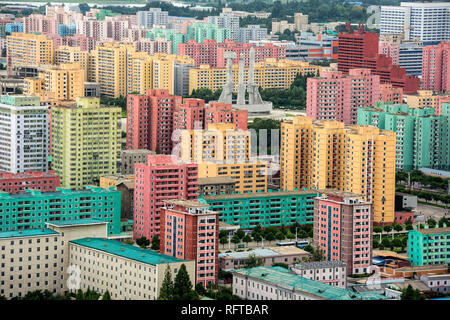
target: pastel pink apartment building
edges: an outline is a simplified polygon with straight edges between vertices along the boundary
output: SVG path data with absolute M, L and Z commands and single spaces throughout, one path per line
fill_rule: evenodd
M 307 116 L 317 120 L 334 120 L 343 122 L 346 124 L 356 124 L 357 120 L 357 112 L 358 108 L 368 106 L 373 106 L 374 102 L 379 100 L 380 96 L 380 76 L 371 74 L 370 69 L 359 68 L 357 69 L 350 69 L 348 75 L 338 71 L 328 72 L 323 72 L 321 77 L 307 79 L 307 93 L 306 110 Z
M 450 40 L 445 42 L 442 42 L 437 45 L 423 47 L 422 64 L 422 70 L 421 89 L 426 90 L 432 90 L 435 92 L 450 92 Z
M 133 238 L 136 239 L 144 236 L 150 240 L 156 235 L 160 236 L 161 222 L 161 209 L 164 204 L 163 200 L 176 199 L 196 200 L 198 195 L 198 169 L 197 164 L 185 163 L 180 160 L 175 156 L 171 155 L 149 155 L 145 164 L 135 164 L 134 211 L 134 223 Z

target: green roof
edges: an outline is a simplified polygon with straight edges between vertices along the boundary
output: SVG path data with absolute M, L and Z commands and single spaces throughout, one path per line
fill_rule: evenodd
M 57 221 L 47 222 L 47 224 L 52 225 L 63 227 L 67 226 L 80 225 L 99 224 L 105 224 L 109 223 L 107 221 L 90 218 L 86 218 L 88 219 L 67 220 L 61 221 Z
M 84 239 L 73 240 L 69 242 L 76 244 L 101 251 L 133 260 L 152 265 L 155 265 L 167 263 L 183 262 L 187 260 L 180 259 L 170 256 L 163 254 L 158 253 L 154 251 L 146 249 L 142 249 L 133 245 L 125 244 L 114 240 L 110 240 L 102 238 L 82 238 Z
M 291 290 L 295 289 L 297 291 L 302 292 L 322 298 L 326 300 L 378 300 L 387 299 L 386 297 L 380 294 L 372 292 L 363 294 L 357 293 L 343 288 L 337 287 L 313 280 L 302 277 L 282 267 L 255 267 L 255 268 L 232 270 L 235 273 L 255 278 L 275 284 L 281 285 L 288 288 Z
M 31 229 L 12 231 L 6 231 L 0 232 L 0 238 L 4 239 L 5 238 L 24 237 L 39 236 L 54 235 L 58 234 L 58 233 L 52 230 L 45 228 L 43 229 Z

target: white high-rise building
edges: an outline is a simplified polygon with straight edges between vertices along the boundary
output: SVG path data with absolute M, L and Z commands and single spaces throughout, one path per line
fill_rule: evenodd
M 139 26 L 143 26 L 146 28 L 153 28 L 154 25 L 158 25 L 158 26 L 162 25 L 167 26 L 168 22 L 168 13 L 167 11 L 163 11 L 159 8 L 150 8 L 149 11 L 138 11 L 137 14 L 137 23 Z
M 29 170 L 36 171 L 48 171 L 48 106 L 40 106 L 40 101 L 39 97 L 22 96 L 11 96 L 5 95 L 0 97 L 0 171 L 15 173 L 25 172 Z
M 447 41 L 450 40 L 450 2 L 429 2 L 425 3 L 407 2 L 401 2 L 400 6 L 381 6 L 380 34 L 404 34 L 404 39 L 409 40 L 418 39 L 425 42 Z
M 207 22 L 213 24 L 217 25 L 220 28 L 225 28 L 230 29 L 230 36 L 233 41 L 238 42 L 239 40 L 240 18 L 232 13 L 221 13 L 220 16 L 211 16 L 207 17 Z

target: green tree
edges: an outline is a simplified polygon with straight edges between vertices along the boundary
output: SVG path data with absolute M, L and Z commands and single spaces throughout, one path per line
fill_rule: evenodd
M 172 280 L 172 275 L 171 270 L 169 264 L 165 272 L 165 276 L 161 285 L 160 294 L 158 298 L 158 300 L 173 300 L 174 290 L 174 284 Z
M 236 233 L 236 234 L 239 239 L 243 239 L 244 235 L 245 237 L 245 232 L 243 230 L 239 229 Z
M 252 239 L 247 233 L 242 240 L 244 242 L 248 244 L 248 243 L 252 241 Z
M 259 266 L 262 266 L 264 263 L 263 259 L 259 257 L 254 254 L 250 254 L 246 260 L 245 263 L 245 268 L 251 268 Z
M 193 286 L 188 274 L 186 268 L 185 264 L 182 264 L 175 278 L 173 289 L 173 293 L 174 300 L 198 300 L 198 296 L 197 291 L 193 290 Z
M 283 232 L 279 231 L 275 234 L 275 238 L 278 240 L 284 240 L 285 238 L 285 234 L 284 236 Z
M 423 297 L 418 289 L 413 289 L 411 285 L 407 285 L 409 286 L 407 288 L 402 290 L 401 299 L 402 300 L 423 300 L 425 299 L 424 296 Z
M 219 240 L 220 244 L 224 245 L 223 246 L 224 248 L 225 244 L 229 243 L 228 242 L 228 239 L 225 237 L 221 237 Z
M 386 232 L 391 232 L 392 230 L 392 226 L 387 225 L 383 227 L 383 230 Z
M 150 240 L 148 239 L 144 236 L 143 237 L 136 239 L 136 244 L 142 248 L 147 248 L 150 244 Z
M 444 223 L 448 228 L 449 224 L 449 219 L 445 217 L 442 217 L 439 221 L 438 223 L 439 227 L 443 227 Z
M 255 233 L 257 234 L 253 234 L 253 237 L 254 241 L 259 242 L 263 241 L 262 240 L 262 237 L 260 233 Z
M 396 248 L 402 247 L 402 242 L 400 238 L 394 238 L 391 242 L 391 246 L 394 247 L 398 247 Z
M 399 232 L 403 230 L 403 226 L 399 224 L 395 224 L 393 227 L 395 231 Z
M 382 232 L 382 228 L 378 226 L 374 226 L 373 229 L 374 232 L 377 233 L 381 233 Z
M 153 236 L 151 245 L 151 249 L 154 250 L 160 250 L 160 240 L 158 235 L 154 235 L 156 236 Z
M 316 247 L 313 251 L 312 256 L 312 260 L 315 261 L 323 261 L 325 259 L 324 255 L 324 251 L 318 247 Z
M 391 240 L 390 242 L 389 238 L 383 238 L 381 242 L 382 246 L 385 248 L 387 248 L 391 246 Z
M 430 227 L 431 228 L 437 227 L 436 226 L 437 223 L 435 219 L 431 218 L 430 217 L 427 221 L 427 223 Z
M 102 298 L 102 300 L 111 300 L 111 298 L 110 294 L 108 290 L 106 290 Z
M 236 233 L 232 238 L 231 241 L 232 243 L 236 244 L 240 243 L 240 239 L 237 235 Z
M 203 296 L 205 295 L 207 291 L 206 290 L 202 284 L 201 283 L 197 283 L 195 286 L 195 291 L 196 291 L 198 295 Z

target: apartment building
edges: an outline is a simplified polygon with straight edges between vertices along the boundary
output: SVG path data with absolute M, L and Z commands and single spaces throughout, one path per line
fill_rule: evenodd
M 346 126 L 343 122 L 323 121 L 314 121 L 308 117 L 295 117 L 291 120 L 282 122 L 281 129 L 280 170 L 280 184 L 282 190 L 294 190 L 294 188 L 304 188 L 320 190 L 331 188 L 362 195 L 364 200 L 373 203 L 374 222 L 392 223 L 394 219 L 395 173 L 396 136 L 393 132 L 372 127 L 364 126 Z M 354 179 L 355 175 L 362 179 Z
M 137 21 L 137 25 L 142 26 L 146 28 L 152 28 L 156 25 L 157 26 L 166 26 L 168 23 L 168 12 L 166 11 L 162 11 L 161 8 L 149 8 L 149 11 L 138 11 L 136 14 Z
M 348 75 L 345 75 L 341 72 L 322 72 L 321 77 L 311 78 L 307 78 L 307 88 L 306 111 L 307 116 L 315 120 L 334 120 L 343 122 L 346 124 L 356 124 L 357 120 L 357 113 L 359 108 L 372 105 L 380 98 L 380 77 L 377 75 L 372 75 L 370 69 L 350 69 Z
M 52 108 L 52 168 L 61 178 L 61 186 L 68 188 L 81 189 L 86 185 L 95 183 L 98 177 L 117 173 L 121 145 L 120 141 L 121 137 L 120 123 L 121 111 L 120 107 L 100 106 L 100 98 L 77 98 L 76 103 L 67 105 L 56 106 Z
M 161 222 L 161 210 L 164 204 L 162 200 L 177 199 L 195 200 L 198 195 L 197 190 L 197 183 L 198 173 L 197 164 L 192 164 L 184 163 L 175 156 L 169 155 L 149 155 L 146 164 L 135 164 L 134 214 L 133 233 L 133 238 L 136 239 L 144 236 L 148 239 L 152 239 L 156 235 L 160 236 Z
M 315 66 L 303 61 L 267 59 L 263 61 L 255 63 L 254 72 L 255 83 L 264 89 L 273 88 L 279 88 L 286 89 L 290 87 L 295 78 L 299 73 L 303 75 L 310 74 L 316 75 L 322 68 L 319 66 Z M 189 93 L 200 88 L 208 88 L 213 91 L 223 88 L 226 83 L 226 78 L 227 70 L 225 67 L 221 68 L 213 68 L 207 65 L 203 65 L 199 67 L 190 69 L 189 82 Z M 236 93 L 239 82 L 238 71 L 238 64 L 232 66 L 233 78 L 235 86 Z M 249 76 L 249 68 L 244 68 L 244 75 L 243 82 L 248 84 Z
M 161 253 L 181 259 L 188 260 L 194 260 L 196 268 L 195 275 L 196 276 L 195 283 L 199 283 L 206 287 L 211 284 L 216 284 L 218 280 L 219 265 L 218 261 L 219 233 L 219 213 L 209 210 L 208 205 L 192 200 L 187 200 L 173 199 L 164 201 L 164 206 L 161 211 Z
M 371 125 L 386 130 L 390 130 L 396 133 L 396 159 L 395 164 L 397 169 L 403 171 L 409 171 L 423 167 L 437 169 L 446 170 L 450 167 L 448 139 L 449 135 L 448 120 L 448 114 L 439 116 L 435 115 L 435 109 L 430 107 L 418 108 L 412 108 L 407 105 L 391 105 L 377 102 L 373 108 L 361 108 L 358 112 L 358 125 Z
M 54 61 L 53 42 L 44 35 L 40 35 L 28 33 L 13 33 L 12 35 L 8 35 L 6 38 L 7 58 L 10 65 L 16 66 L 21 65 L 29 65 L 52 64 Z
M 393 84 L 386 83 L 384 84 L 380 84 L 380 96 L 378 100 L 376 101 L 390 102 L 388 103 L 398 104 L 402 104 L 403 102 L 403 89 L 401 88 L 395 88 L 391 85 Z
M 324 252 L 325 259 L 329 261 L 338 260 L 344 262 L 347 266 L 347 275 L 358 274 L 370 274 L 372 263 L 372 242 L 373 214 L 372 203 L 362 200 L 360 195 L 348 192 L 342 192 L 334 190 L 327 190 L 321 195 L 314 199 L 314 245 Z
M 435 92 L 450 92 L 450 40 L 445 42 L 442 42 L 437 45 L 424 47 L 423 51 L 422 70 L 421 89 L 428 90 L 432 90 Z M 450 17 L 450 5 L 449 7 L 449 19 Z M 450 22 L 449 24 L 449 33 L 450 31 Z
M 27 189 L 38 190 L 44 192 L 49 192 L 56 191 L 56 188 L 60 186 L 60 177 L 56 175 L 54 171 L 47 171 L 49 172 L 37 171 L 27 171 L 23 173 L 14 173 L 0 172 L 0 192 L 6 192 L 12 194 L 25 193 Z
M 1 95 L 0 100 L 0 170 L 5 172 L 14 173 L 22 173 L 26 171 L 48 171 L 48 125 L 48 106 L 41 106 L 39 97 L 15 95 Z
M 254 159 L 251 159 L 247 161 L 226 163 L 225 161 L 211 161 L 203 162 L 198 164 L 198 178 L 205 178 L 229 176 L 236 182 L 235 188 L 236 192 L 243 193 L 267 192 L 268 166 L 268 162 L 258 161 Z
M 212 178 L 198 178 L 198 194 L 200 198 L 206 195 L 234 194 L 235 190 L 236 181 L 230 177 L 214 177 Z
M 154 152 L 146 149 L 131 149 L 129 150 L 122 150 L 121 153 L 121 174 L 124 175 L 134 175 L 134 165 L 137 163 L 146 163 L 148 155 L 155 154 Z
M 88 81 L 88 73 L 93 71 L 89 71 L 89 53 L 87 50 L 83 50 L 78 46 L 74 46 L 62 45 L 55 49 L 55 64 L 59 65 L 64 64 L 77 62 L 80 64 L 80 68 L 84 71 L 84 77 L 85 81 Z
M 296 221 L 300 224 L 312 224 L 314 211 L 314 198 L 319 194 L 317 191 L 297 190 L 291 191 L 278 191 L 242 193 L 203 196 L 202 199 L 209 205 L 211 210 L 220 212 L 220 221 L 230 224 L 239 225 L 241 229 L 251 229 L 259 225 L 264 228 L 272 226 L 279 227 L 293 225 Z
M 450 236 L 450 228 L 444 225 L 442 228 L 431 228 L 427 225 L 425 225 L 424 229 L 416 229 L 408 232 L 408 257 L 411 262 L 411 265 L 418 266 L 436 264 L 450 264 L 450 248 L 449 244 Z

